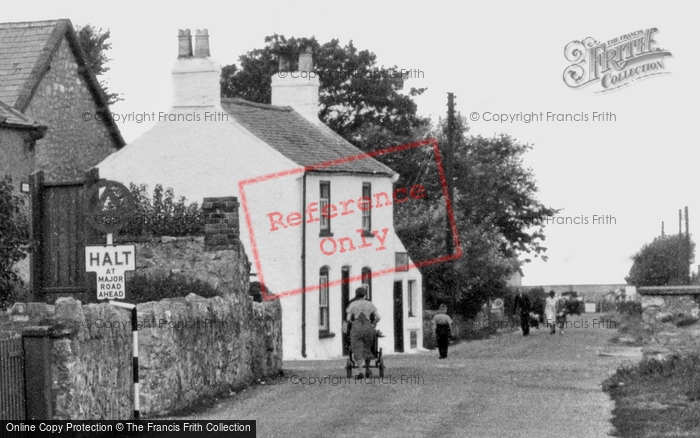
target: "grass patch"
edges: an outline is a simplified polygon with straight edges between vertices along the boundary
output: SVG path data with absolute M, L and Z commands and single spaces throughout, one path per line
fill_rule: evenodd
M 700 436 L 700 353 L 683 356 L 673 356 L 663 360 L 652 359 L 644 360 L 636 365 L 622 368 L 603 382 L 603 388 L 615 402 L 614 417 L 612 421 L 619 437 L 674 436 Z
M 651 330 L 645 327 L 641 315 L 627 313 L 623 314 L 617 313 L 610 313 L 602 315 L 601 319 L 611 320 L 618 329 L 615 337 L 610 339 L 610 343 L 616 344 L 621 343 L 620 338 L 630 338 L 634 340 L 634 342 L 623 342 L 624 344 L 631 345 L 640 346 L 648 343 L 652 335 Z

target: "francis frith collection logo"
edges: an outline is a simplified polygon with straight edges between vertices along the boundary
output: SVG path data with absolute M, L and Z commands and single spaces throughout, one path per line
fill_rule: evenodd
M 573 41 L 565 46 L 565 56 L 568 61 L 573 63 L 565 69 L 563 79 L 567 86 L 574 88 L 579 88 L 599 81 L 603 89 L 596 92 L 605 92 L 614 90 L 627 85 L 636 80 L 656 75 L 667 74 L 664 57 L 672 57 L 671 52 L 658 47 L 654 38 L 657 28 L 651 28 L 634 31 L 601 43 L 590 36 L 582 41 Z

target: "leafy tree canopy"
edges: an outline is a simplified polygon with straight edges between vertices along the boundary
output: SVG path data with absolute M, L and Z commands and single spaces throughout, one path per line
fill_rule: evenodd
M 337 39 L 321 44 L 314 38 L 288 38 L 276 34 L 265 38 L 265 48 L 252 50 L 239 58 L 240 67 L 233 65 L 224 66 L 222 70 L 221 88 L 223 97 L 238 97 L 258 103 L 271 103 L 271 76 L 279 72 L 279 58 L 289 59 L 289 71 L 298 70 L 298 56 L 307 46 L 313 50 L 314 69 L 320 80 L 320 119 L 336 132 L 347 140 L 366 151 L 374 150 L 407 142 L 412 138 L 418 128 L 425 130 L 429 121 L 417 115 L 417 106 L 412 98 L 422 93 L 426 89 L 411 88 L 407 94 L 402 93 L 406 80 L 395 66 L 388 68 L 377 65 L 376 55 L 368 50 L 358 50 L 351 41 L 343 47 Z
M 677 235 L 657 237 L 650 243 L 645 245 L 632 257 L 633 263 L 628 275 L 625 279 L 628 284 L 639 286 L 659 286 L 688 284 L 686 261 L 690 263 L 686 254 L 694 254 L 695 244 L 683 235 Z
M 28 240 L 28 225 L 22 211 L 22 202 L 19 197 L 13 194 L 13 186 L 10 177 L 0 178 L 0 311 L 12 301 L 12 296 L 16 286 L 21 285 L 22 281 L 14 268 L 15 264 L 27 256 L 20 248 Z
M 523 156 L 531 147 L 518 142 L 510 136 L 500 135 L 489 138 L 469 136 L 466 122 L 458 116 L 454 148 L 453 173 L 448 183 L 454 186 L 453 212 L 457 226 L 463 257 L 451 263 L 429 267 L 423 270 L 426 294 L 429 304 L 436 305 L 440 302 L 449 302 L 464 314 L 473 315 L 485 300 L 502 292 L 507 278 L 519 267 L 518 257 L 525 255 L 524 262 L 529 262 L 531 256 L 546 259 L 544 243 L 545 238 L 543 225 L 546 217 L 556 214 L 557 210 L 544 206 L 537 198 L 537 187 L 533 172 L 523 164 Z M 420 183 L 425 186 L 428 196 L 419 202 L 395 204 L 395 224 L 399 235 L 414 261 L 431 260 L 446 254 L 446 211 L 444 195 L 432 150 L 421 147 L 411 161 L 419 171 L 402 174 L 398 186 Z M 446 123 L 442 120 L 435 133 L 442 151 L 447 148 Z
M 97 30 L 92 26 L 88 24 L 76 29 L 79 44 L 85 55 L 87 67 L 98 79 L 103 92 L 107 98 L 110 105 L 123 99 L 116 93 L 109 92 L 106 82 L 99 78 L 109 70 L 106 64 L 111 60 L 107 57 L 107 51 L 111 49 L 111 43 L 106 42 L 110 37 L 110 31 L 103 32 L 102 29 Z

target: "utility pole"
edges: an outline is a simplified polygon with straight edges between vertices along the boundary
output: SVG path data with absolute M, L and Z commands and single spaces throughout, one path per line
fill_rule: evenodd
M 685 280 L 684 284 L 689 284 L 690 280 L 690 266 L 691 254 L 689 230 L 689 223 L 688 206 L 685 206 L 685 231 L 686 233 L 684 241 L 685 245 L 685 262 L 683 271 L 685 276 Z
M 454 195 L 454 166 L 455 132 L 455 112 L 454 93 L 448 92 L 447 134 L 447 145 L 444 156 L 445 177 L 450 200 L 453 207 L 455 202 Z M 446 255 L 452 255 L 454 251 L 453 235 L 448 214 L 446 210 L 446 232 L 445 237 L 446 251 Z
M 686 259 L 685 255 L 683 234 L 682 227 L 682 209 L 679 209 L 678 224 L 678 249 L 677 247 L 678 271 L 677 284 L 681 285 L 685 284 L 683 280 L 683 276 L 685 272 L 684 264 Z
M 455 139 L 455 130 L 456 126 L 455 115 L 455 98 L 454 93 L 448 91 L 448 101 L 447 105 L 448 109 L 447 120 L 447 145 L 443 158 L 444 162 L 446 185 L 453 212 L 455 207 L 454 187 L 455 169 L 454 163 Z M 453 260 L 449 265 L 452 268 L 450 273 L 453 277 L 448 280 L 451 289 L 449 306 L 455 311 L 458 297 L 460 294 L 460 285 L 457 261 Z M 446 204 L 445 241 L 446 255 L 452 255 L 455 251 L 454 242 L 454 238 L 449 219 L 449 211 Z

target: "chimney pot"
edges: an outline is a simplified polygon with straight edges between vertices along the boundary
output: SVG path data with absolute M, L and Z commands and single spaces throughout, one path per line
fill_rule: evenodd
M 290 70 L 290 61 L 286 56 L 280 55 L 279 58 L 279 71 L 284 71 L 286 72 Z
M 191 33 L 190 29 L 181 30 L 181 28 L 178 32 L 179 47 L 178 52 L 178 57 L 180 58 L 187 57 L 191 57 L 193 52 L 192 51 L 192 44 Z
M 304 71 L 309 72 L 313 70 L 312 50 L 311 47 L 307 47 L 299 54 L 299 71 Z
M 195 57 L 205 58 L 210 56 L 209 40 L 208 29 L 197 29 L 195 37 Z

